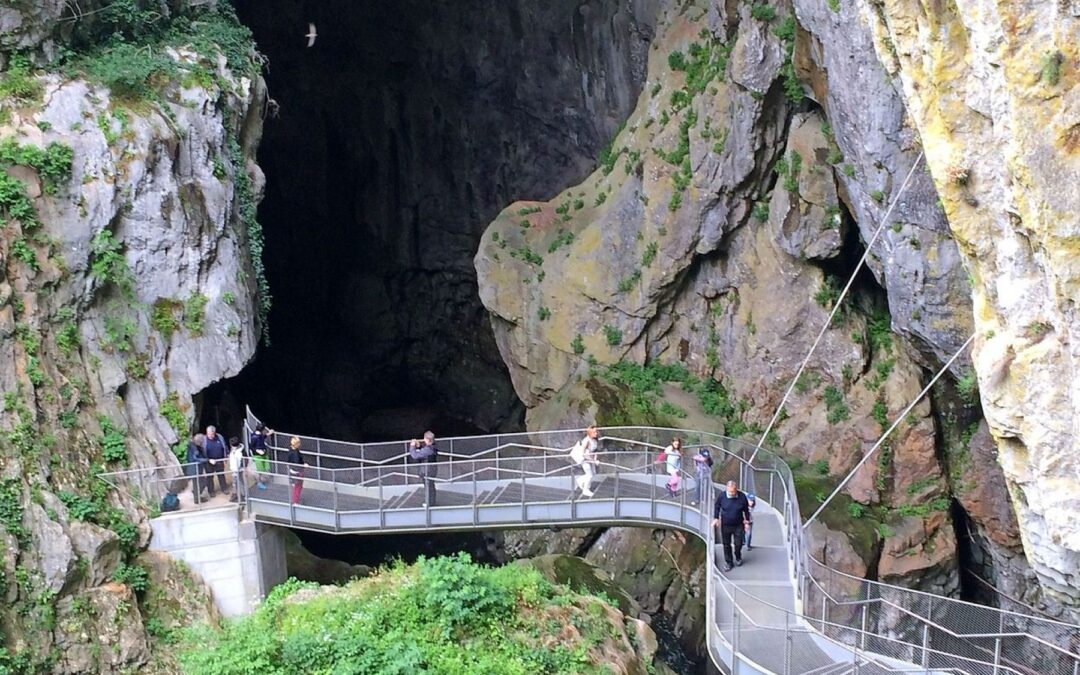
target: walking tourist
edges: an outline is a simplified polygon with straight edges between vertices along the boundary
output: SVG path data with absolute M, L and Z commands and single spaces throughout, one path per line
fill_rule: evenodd
M 725 561 L 724 572 L 730 572 L 733 566 L 742 564 L 741 550 L 743 543 L 743 534 L 750 526 L 750 514 L 749 505 L 746 495 L 737 489 L 737 483 L 732 480 L 727 483 L 726 490 L 717 497 L 714 510 L 713 528 L 720 526 L 722 544 Z
M 246 493 L 246 481 L 244 477 L 245 459 L 245 450 L 238 437 L 233 436 L 230 440 L 230 451 L 227 459 L 229 470 L 232 476 L 232 494 L 230 498 L 230 502 L 235 502 L 242 501 Z
M 595 494 L 591 489 L 592 479 L 596 472 L 596 468 L 599 462 L 596 456 L 598 445 L 598 428 L 593 424 L 587 428 L 585 437 L 578 441 L 570 450 L 570 456 L 573 463 L 573 470 L 576 475 L 576 486 L 585 497 L 591 497 Z
M 747 551 L 752 551 L 752 546 L 751 542 L 753 530 L 753 512 L 756 506 L 756 496 L 752 493 L 747 493 L 747 497 L 750 514 L 750 518 L 749 527 L 746 528 L 746 547 Z
M 696 482 L 696 500 L 692 502 L 692 506 L 700 503 L 704 505 L 707 498 L 707 491 L 712 479 L 712 470 L 713 462 L 710 451 L 706 448 L 700 448 L 693 458 L 695 468 Z
M 193 435 L 187 446 L 186 463 L 184 468 L 185 474 L 191 478 L 192 492 L 196 502 L 200 500 L 205 481 L 201 479 L 200 474 L 204 474 L 207 461 L 204 450 L 205 436 L 202 432 Z
M 225 475 L 227 452 L 225 441 L 216 431 L 216 426 L 207 426 L 204 449 L 207 460 L 208 482 L 208 489 L 211 499 L 216 495 L 214 484 L 215 477 L 223 494 L 227 493 L 227 484 Z
M 301 442 L 299 438 L 294 436 L 290 440 L 290 449 L 286 458 L 291 489 L 291 504 L 301 504 L 301 494 L 305 472 L 306 462 L 300 450 Z
M 411 459 L 419 463 L 418 475 L 423 480 L 425 488 L 425 501 L 422 506 L 436 506 L 436 490 L 435 481 L 438 471 L 438 450 L 435 444 L 435 436 L 431 430 L 424 432 L 422 441 L 414 439 L 410 442 L 408 450 Z
M 268 438 L 274 433 L 272 429 L 267 428 L 263 423 L 258 423 L 249 438 L 249 451 L 252 455 L 257 479 L 256 487 L 260 490 L 266 490 L 266 483 L 270 469 L 270 458 L 267 443 Z
M 681 464 L 682 458 L 681 447 L 681 439 L 678 437 L 674 437 L 671 443 L 664 449 L 666 466 L 666 472 L 669 477 L 667 484 L 667 488 L 668 492 L 671 497 L 677 497 L 681 479 Z

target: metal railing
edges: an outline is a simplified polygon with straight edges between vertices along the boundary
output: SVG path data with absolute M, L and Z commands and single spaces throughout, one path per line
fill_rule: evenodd
M 589 500 L 579 496 L 566 449 L 582 436 L 585 430 L 565 430 L 439 439 L 440 455 L 433 483 L 438 505 L 426 504 L 416 464 L 409 460 L 404 442 L 363 444 L 300 436 L 304 461 L 300 504 L 292 504 L 293 478 L 284 459 L 290 435 L 279 433 L 269 439 L 270 467 L 263 479 L 268 489 L 240 491 L 250 513 L 261 520 L 329 532 L 361 532 L 542 526 L 556 524 L 636 524 L 684 529 L 708 542 L 707 602 L 709 654 L 725 672 L 812 673 L 829 666 L 828 672 L 954 672 L 958 673 L 1080 675 L 1080 627 L 852 577 L 828 567 L 810 557 L 791 470 L 779 455 L 736 440 L 697 431 L 634 427 L 604 429 L 595 482 L 605 481 L 605 490 Z M 714 459 L 713 482 L 735 479 L 777 515 L 787 553 L 790 607 L 749 587 L 743 588 L 719 571 L 708 506 L 713 500 L 714 482 L 704 484 L 705 498 L 696 504 L 697 480 L 686 471 L 696 447 L 711 447 Z M 104 475 L 114 485 L 138 486 L 132 491 L 155 499 L 184 480 L 177 466 Z M 682 490 L 673 498 L 664 489 L 667 476 L 655 457 L 675 433 L 684 439 Z M 222 502 L 200 502 L 198 496 L 185 500 L 184 508 L 206 508 Z M 258 422 L 248 411 L 248 428 Z

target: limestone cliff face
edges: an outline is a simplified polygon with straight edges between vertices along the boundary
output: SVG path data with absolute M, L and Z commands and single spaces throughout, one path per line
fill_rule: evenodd
M 149 538 L 148 504 L 137 503 L 123 491 L 112 492 L 96 475 L 102 471 L 175 464 L 171 447 L 187 434 L 194 412 L 191 398 L 212 382 L 235 373 L 251 358 L 258 339 L 255 278 L 240 201 L 256 199 L 262 176 L 251 159 L 260 134 L 262 80 L 229 71 L 224 62 L 173 49 L 168 58 L 209 69 L 205 78 L 160 82 L 160 98 L 154 103 L 115 97 L 107 87 L 43 72 L 30 75 L 40 95 L 2 101 L 7 121 L 0 130 L 5 165 L 4 227 L 0 230 L 0 370 L 3 527 L 0 537 L 4 645 L 33 669 L 63 672 L 108 672 L 141 664 L 148 656 L 148 632 L 160 636 L 209 599 L 204 591 L 181 613 L 170 595 L 202 588 L 186 571 L 163 561 L 136 557 Z
M 728 16 L 712 3 L 667 8 L 650 55 L 649 76 L 637 108 L 592 177 L 547 203 L 514 203 L 489 227 L 476 258 L 481 297 L 493 315 L 496 337 L 532 426 L 549 427 L 596 418 L 602 423 L 647 422 L 759 435 L 814 338 L 825 323 L 858 246 L 853 227 L 869 238 L 882 216 L 888 191 L 897 189 L 914 157 L 887 129 L 872 125 L 877 141 L 863 144 L 853 104 L 843 96 L 860 85 L 826 69 L 830 51 L 814 48 L 790 14 L 754 18 L 746 6 Z M 807 466 L 800 474 L 808 512 L 849 470 L 921 387 L 921 364 L 954 351 L 968 314 L 953 311 L 958 287 L 931 280 L 956 278 L 955 250 L 938 211 L 925 230 L 918 228 L 873 249 L 879 286 L 865 281 L 831 327 L 790 400 L 774 441 Z M 956 548 L 944 469 L 934 446 L 937 422 L 924 401 L 895 435 L 878 461 L 865 465 L 825 521 L 847 531 L 866 568 L 883 577 L 947 593 L 958 591 Z M 697 398 L 671 386 L 652 411 L 626 401 L 627 391 L 608 366 L 618 363 L 681 363 L 700 381 Z M 795 105 L 782 91 L 797 61 L 818 74 L 816 95 L 840 122 L 830 125 L 817 106 Z M 933 188 L 921 176 L 905 201 L 906 218 L 934 209 Z M 936 289 L 932 307 L 924 319 L 890 319 L 905 311 L 926 286 Z M 899 127 L 903 107 L 893 91 L 878 116 Z M 930 261 L 899 250 L 926 241 Z
M 1080 343 L 1075 305 L 1080 293 L 1080 214 L 1080 193 L 1075 189 L 1080 173 L 1080 89 L 1077 85 L 1077 61 L 1080 54 L 1080 13 L 1075 2 L 1028 2 L 998 3 L 968 0 L 940 3 L 910 3 L 885 0 L 860 7 L 875 32 L 875 45 L 882 60 L 901 80 L 910 118 L 923 139 L 927 160 L 973 283 L 975 330 L 975 365 L 983 406 L 1018 517 L 1023 548 L 1045 590 L 1080 616 L 1080 455 L 1077 451 L 1080 403 L 1076 365 Z

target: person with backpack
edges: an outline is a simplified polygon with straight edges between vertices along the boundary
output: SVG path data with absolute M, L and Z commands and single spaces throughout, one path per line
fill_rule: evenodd
M 231 502 L 237 502 L 241 501 L 246 493 L 246 482 L 244 477 L 245 455 L 245 450 L 238 437 L 235 436 L 230 439 L 230 451 L 227 459 L 229 470 L 232 475 L 232 494 L 229 500 Z
M 712 470 L 713 462 L 710 451 L 706 448 L 700 448 L 693 458 L 695 468 L 696 482 L 696 500 L 692 502 L 692 505 L 705 504 L 708 495 L 707 491 L 712 479 Z
M 727 482 L 726 490 L 721 492 L 715 502 L 712 526 L 721 528 L 721 539 L 725 561 L 724 572 L 732 571 L 733 564 L 737 566 L 742 566 L 741 550 L 743 543 L 743 532 L 750 527 L 750 516 L 749 503 L 745 494 L 737 489 L 737 482 L 733 480 Z
M 192 491 L 196 503 L 201 502 L 201 494 L 204 487 L 204 481 L 199 477 L 206 472 L 207 460 L 204 449 L 205 437 L 201 432 L 193 435 L 187 446 L 186 461 L 184 468 L 185 474 L 191 479 Z M 214 489 L 211 484 L 210 490 Z
M 591 489 L 592 480 L 599 462 L 596 456 L 598 445 L 598 429 L 594 424 L 586 428 L 586 435 L 572 447 L 569 454 L 573 464 L 572 469 L 576 476 L 575 482 L 577 487 L 585 497 L 591 497 L 595 494 Z
M 208 426 L 206 430 L 204 449 L 207 460 L 206 465 L 209 496 L 212 500 L 216 495 L 214 484 L 215 475 L 221 491 L 224 495 L 227 491 L 227 485 L 225 473 L 228 451 L 224 439 L 216 431 L 216 427 Z
M 256 474 L 256 488 L 265 491 L 267 476 L 270 472 L 270 456 L 266 440 L 275 432 L 259 422 L 249 437 L 249 451 L 252 456 Z
M 438 450 L 435 444 L 435 438 L 433 432 L 429 430 L 424 433 L 422 442 L 414 438 L 409 444 L 408 452 L 411 459 L 419 463 L 418 476 L 423 480 L 425 487 L 425 498 L 424 507 L 436 507 L 436 488 L 434 479 L 437 475 L 438 469 Z
M 305 469 L 308 466 L 300 450 L 301 442 L 299 438 L 295 436 L 290 439 L 290 449 L 286 458 L 291 489 L 291 504 L 298 505 L 301 503 L 301 494 Z
M 677 497 L 681 479 L 681 462 L 682 458 L 681 447 L 681 439 L 678 437 L 674 437 L 671 443 L 664 449 L 666 472 L 669 477 L 666 485 L 669 495 L 673 498 Z

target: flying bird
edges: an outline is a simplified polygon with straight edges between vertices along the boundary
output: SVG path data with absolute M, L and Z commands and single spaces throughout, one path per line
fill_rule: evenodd
M 314 23 L 309 23 L 309 28 L 308 33 L 304 36 L 308 38 L 307 48 L 314 46 L 317 35 L 316 28 Z

